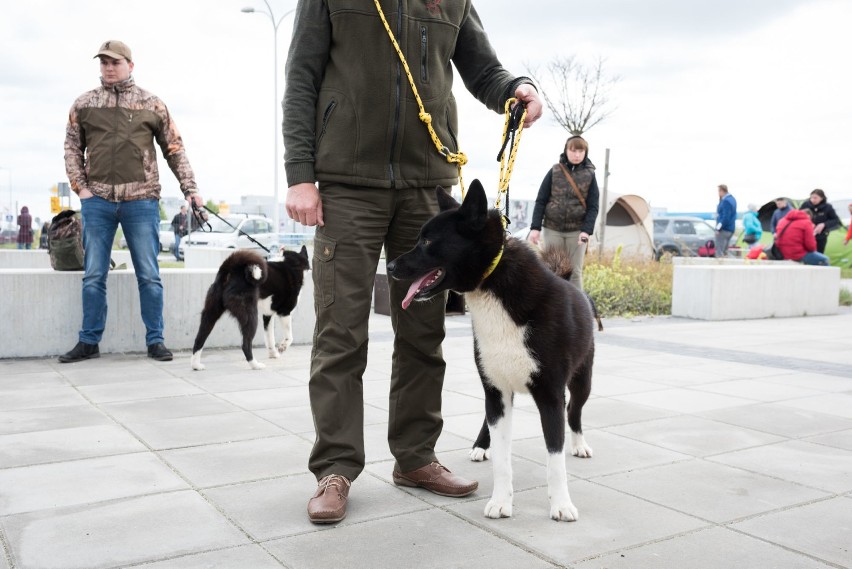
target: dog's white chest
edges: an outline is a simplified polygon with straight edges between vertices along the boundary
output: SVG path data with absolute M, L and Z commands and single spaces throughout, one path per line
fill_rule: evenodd
M 471 310 L 472 324 L 480 355 L 480 363 L 488 381 L 502 392 L 527 392 L 531 375 L 538 371 L 539 365 L 527 348 L 525 342 L 528 327 L 517 325 L 505 310 L 499 300 L 491 294 L 474 291 L 466 294 L 466 301 Z

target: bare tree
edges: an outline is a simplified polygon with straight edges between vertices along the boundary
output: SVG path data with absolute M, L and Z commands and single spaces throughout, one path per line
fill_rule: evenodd
M 604 70 L 605 59 L 599 56 L 593 65 L 587 65 L 579 61 L 573 56 L 557 56 L 546 64 L 546 72 L 542 77 L 537 67 L 526 65 L 528 73 L 538 86 L 547 106 L 557 123 L 572 135 L 581 135 L 611 115 L 614 109 L 610 107 L 610 88 L 620 80 L 619 76 L 607 74 Z

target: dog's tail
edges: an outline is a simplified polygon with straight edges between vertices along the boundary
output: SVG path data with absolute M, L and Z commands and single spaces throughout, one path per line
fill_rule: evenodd
M 542 259 L 547 267 L 557 276 L 567 281 L 571 277 L 573 270 L 569 258 L 563 249 L 555 247 L 547 247 L 541 252 Z
M 565 280 L 570 280 L 573 270 L 569 258 L 563 249 L 555 247 L 547 247 L 542 253 L 542 259 L 547 267 L 556 275 Z M 585 293 L 591 307 L 594 318 L 597 323 L 599 331 L 603 331 L 603 324 L 595 303 L 591 296 L 587 293 Z

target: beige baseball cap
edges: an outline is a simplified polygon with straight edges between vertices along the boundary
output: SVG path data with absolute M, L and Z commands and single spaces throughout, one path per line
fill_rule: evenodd
M 98 52 L 94 57 L 105 56 L 115 59 L 125 59 L 129 62 L 133 61 L 130 48 L 123 42 L 116 40 L 108 40 L 102 44 Z

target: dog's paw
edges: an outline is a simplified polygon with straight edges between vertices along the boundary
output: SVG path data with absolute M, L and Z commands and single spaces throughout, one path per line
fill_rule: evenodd
M 497 519 L 505 517 L 512 517 L 512 502 L 511 498 L 501 500 L 496 498 L 492 497 L 485 506 L 484 513 L 485 516 L 492 519 Z
M 268 349 L 268 354 L 269 358 L 274 359 L 276 359 L 280 357 L 279 349 L 275 348 L 270 348 L 272 349 Z
M 292 339 L 288 339 L 281 342 L 277 345 L 277 349 L 280 353 L 284 353 L 292 343 Z
M 201 363 L 201 352 L 199 351 L 191 356 L 191 366 L 192 370 L 201 371 L 207 368 Z
M 483 449 L 479 447 L 473 447 L 469 453 L 470 460 L 476 462 L 481 462 L 487 460 L 490 456 L 490 449 Z
M 248 362 L 251 368 L 255 370 L 259 370 L 267 368 L 266 367 L 266 365 L 256 360 L 252 360 Z
M 577 509 L 569 499 L 567 501 L 560 503 L 551 502 L 550 515 L 551 519 L 558 521 L 564 521 L 568 522 L 577 521 L 579 516 Z
M 592 448 L 586 443 L 583 434 L 578 435 L 572 432 L 571 437 L 571 455 L 582 458 L 591 458 L 593 454 Z

